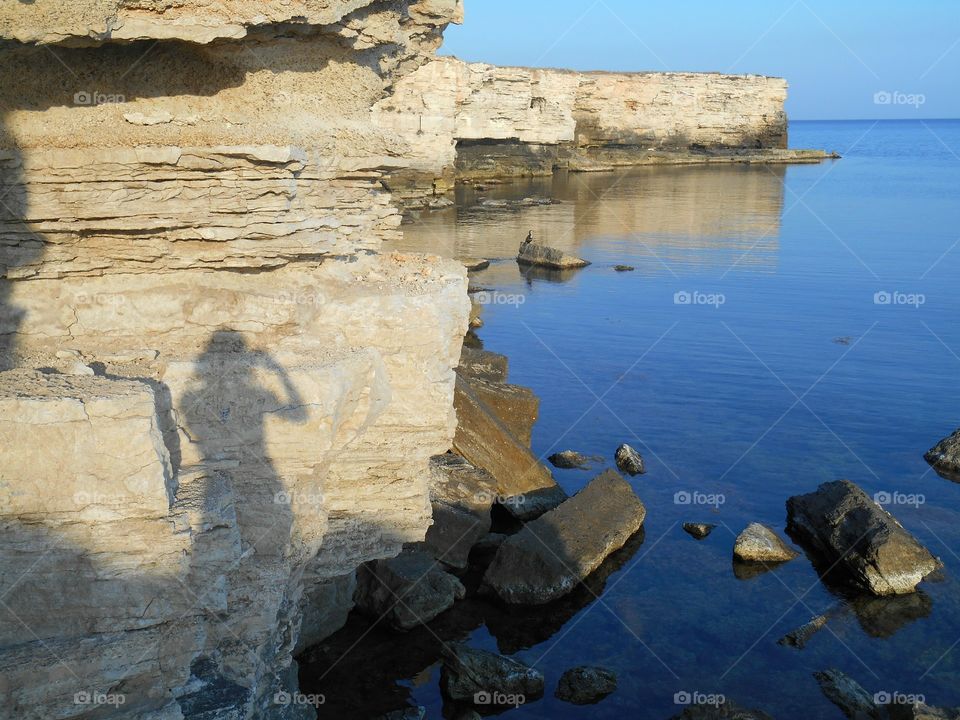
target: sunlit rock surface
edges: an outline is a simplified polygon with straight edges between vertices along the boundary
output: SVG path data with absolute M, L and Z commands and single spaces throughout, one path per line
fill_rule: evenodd
M 458 0 L 333 0 L 136 2 L 39 0 L 0 6 L 0 108 L 0 370 L 0 421 L 0 673 L 4 710 L 19 718 L 72 718 L 103 712 L 129 718 L 287 718 L 308 716 L 314 709 L 288 701 L 297 679 L 292 657 L 306 616 L 308 640 L 315 641 L 342 623 L 341 603 L 358 564 L 397 554 L 404 543 L 421 541 L 430 523 L 428 458 L 449 450 L 455 430 L 454 376 L 469 312 L 464 267 L 435 257 L 380 253 L 383 241 L 398 238 L 400 216 L 380 178 L 403 160 L 395 153 L 401 138 L 370 123 L 370 108 L 398 78 L 425 63 L 439 44 L 444 26 L 461 15 Z

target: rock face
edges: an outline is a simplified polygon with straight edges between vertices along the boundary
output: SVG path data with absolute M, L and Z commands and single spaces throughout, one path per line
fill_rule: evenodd
M 557 249 L 536 243 L 530 242 L 520 245 L 517 259 L 519 263 L 560 270 L 580 268 L 591 264 L 587 261 L 574 256 L 568 255 Z
M 826 154 L 787 150 L 787 120 L 784 107 L 788 86 L 783 79 L 749 75 L 725 75 L 710 73 L 580 73 L 561 70 L 501 67 L 465 63 L 454 58 L 437 58 L 400 81 L 392 94 L 373 109 L 375 122 L 408 138 L 412 152 L 411 170 L 394 178 L 395 184 L 448 185 L 456 178 L 484 178 L 508 175 L 550 175 L 555 169 L 590 170 L 625 165 L 671 162 L 754 161 L 764 162 L 819 161 Z
M 393 558 L 374 561 L 361 566 L 357 574 L 357 584 L 354 600 L 358 609 L 376 620 L 383 618 L 397 629 L 406 630 L 428 622 L 465 596 L 465 588 L 456 577 L 445 572 L 436 560 L 426 553 L 408 550 Z
M 958 720 L 960 716 L 960 708 L 945 708 L 928 706 L 921 699 L 904 694 L 895 695 L 888 692 L 870 693 L 843 672 L 834 669 L 813 673 L 824 695 L 840 709 L 850 720 Z
M 305 711 L 273 700 L 296 681 L 292 658 L 304 617 L 315 640 L 343 614 L 313 609 L 311 602 L 342 602 L 358 564 L 396 554 L 405 543 L 421 541 L 431 520 L 426 463 L 451 447 L 454 375 L 469 310 L 464 267 L 434 258 L 380 253 L 382 241 L 397 237 L 400 215 L 381 180 L 404 139 L 370 122 L 370 109 L 394 82 L 426 61 L 440 43 L 443 27 L 461 13 L 456 0 L 329 0 L 130 2 L 99 0 L 73 3 L 3 3 L 0 9 L 0 196 L 0 369 L 19 368 L 0 375 L 0 575 L 24 578 L 3 597 L 11 612 L 0 613 L 0 669 L 11 695 L 4 708 L 18 717 L 77 717 L 91 713 L 74 695 L 125 688 L 114 717 L 287 718 Z M 97 375 L 57 375 L 83 366 Z M 50 649 L 75 672 L 64 675 Z
M 924 455 L 925 459 L 942 475 L 954 481 L 960 481 L 960 429 L 941 441 Z
M 784 543 L 773 530 L 758 523 L 751 523 L 736 539 L 734 549 L 734 557 L 740 561 L 749 562 L 766 562 L 775 563 L 788 561 L 796 558 L 799 554 Z
M 704 539 L 711 534 L 716 527 L 716 524 L 704 523 L 697 523 L 687 522 L 682 525 L 683 530 L 699 541 L 700 540 Z
M 876 595 L 893 595 L 913 592 L 924 577 L 940 567 L 941 563 L 892 517 L 853 483 L 844 480 L 822 484 L 815 493 L 790 498 L 787 502 L 788 530 L 797 540 L 832 563 L 838 562 L 854 584 Z
M 544 679 L 542 673 L 510 658 L 460 645 L 455 648 L 451 654 L 445 656 L 441 676 L 441 689 L 448 698 L 483 704 L 508 704 L 494 702 L 496 696 L 523 696 L 519 704 L 543 695 Z
M 502 544 L 484 577 L 484 584 L 504 602 L 516 604 L 545 604 L 566 594 L 601 565 L 604 559 L 624 544 L 643 525 L 646 509 L 627 482 L 613 471 L 607 471 L 593 480 L 581 491 L 555 509 L 530 523 Z
M 548 457 L 548 461 L 555 467 L 565 469 L 584 469 L 591 459 L 578 452 L 570 450 L 565 450 L 554 454 Z
M 580 705 L 593 704 L 615 691 L 617 686 L 617 676 L 611 671 L 603 668 L 589 667 L 584 666 L 567 670 L 561 677 L 555 693 L 556 697 L 564 701 Z

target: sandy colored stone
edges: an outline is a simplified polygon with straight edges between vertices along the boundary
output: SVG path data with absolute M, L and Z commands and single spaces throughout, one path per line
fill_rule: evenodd
M 766 562 L 775 563 L 788 561 L 797 557 L 799 553 L 791 548 L 770 528 L 758 523 L 750 523 L 736 538 L 733 554 L 736 559 L 746 562 Z
M 519 604 L 545 604 L 566 594 L 601 565 L 605 558 L 618 549 L 642 526 L 646 512 L 645 507 L 625 480 L 613 471 L 606 471 L 594 479 L 581 491 L 555 509 L 524 526 L 521 531 L 504 542 L 484 576 L 484 585 L 505 602 Z
M 588 261 L 565 253 L 560 250 L 551 247 L 531 242 L 522 244 L 519 250 L 517 260 L 522 264 L 531 265 L 561 270 L 566 269 L 580 268 L 590 265 Z

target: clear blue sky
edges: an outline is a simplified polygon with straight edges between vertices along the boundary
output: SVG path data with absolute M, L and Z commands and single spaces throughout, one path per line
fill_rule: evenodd
M 791 83 L 787 109 L 792 119 L 901 118 L 960 118 L 960 0 L 734 0 L 467 0 L 466 23 L 449 27 L 441 54 L 502 65 L 542 66 L 625 71 L 648 70 L 715 71 L 783 76 Z

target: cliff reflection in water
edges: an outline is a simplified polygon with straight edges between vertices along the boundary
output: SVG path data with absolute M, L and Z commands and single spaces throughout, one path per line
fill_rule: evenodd
M 401 249 L 453 257 L 514 258 L 521 240 L 532 228 L 536 240 L 597 262 L 615 263 L 626 248 L 649 259 L 640 271 L 659 274 L 687 266 L 727 268 L 741 257 L 738 268 L 771 273 L 776 268 L 786 168 L 781 166 L 726 166 L 646 167 L 610 173 L 585 174 L 561 173 L 549 178 L 537 178 L 478 188 L 458 186 L 456 207 L 445 210 L 416 212 L 405 226 Z M 551 198 L 555 204 L 543 205 L 522 202 L 528 198 Z M 517 275 L 513 267 L 495 267 L 490 272 Z

